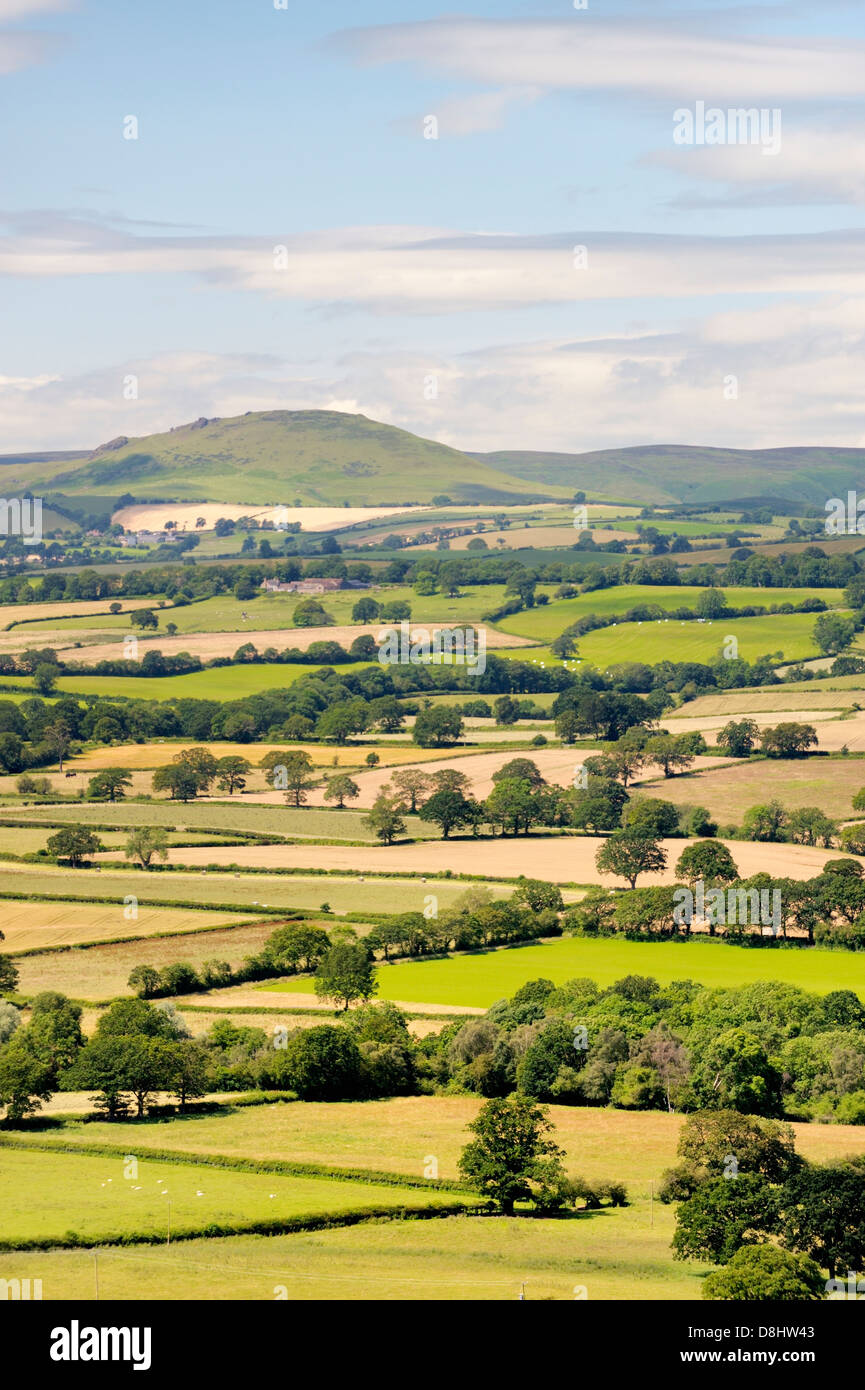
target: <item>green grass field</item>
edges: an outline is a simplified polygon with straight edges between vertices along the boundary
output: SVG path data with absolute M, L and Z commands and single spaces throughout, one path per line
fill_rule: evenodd
M 391 1221 L 284 1236 L 194 1240 L 169 1247 L 99 1250 L 99 1297 L 104 1300 L 270 1300 L 287 1297 L 294 1301 L 504 1301 L 519 1298 L 551 1300 L 698 1299 L 707 1265 L 673 1262 L 668 1252 L 673 1230 L 672 1209 L 643 1201 L 623 1210 L 589 1213 L 564 1220 L 451 1217 L 419 1221 Z M 42 1278 L 43 1299 L 91 1300 L 94 1295 L 94 1261 L 91 1252 L 54 1251 L 0 1256 L 0 1278 Z
M 88 901 L 109 896 L 121 900 L 131 893 L 142 903 L 168 900 L 197 903 L 203 906 L 226 905 L 253 912 L 259 906 L 315 912 L 327 901 L 335 914 L 350 912 L 380 913 L 422 910 L 424 893 L 435 891 L 440 907 L 450 905 L 469 885 L 458 880 L 429 880 L 432 888 L 425 886 L 419 878 L 366 876 L 363 882 L 353 876 L 216 872 L 137 872 L 106 864 L 100 871 L 81 869 L 72 874 L 66 869 L 53 866 L 26 868 L 0 863 L 0 889 L 18 895 L 49 894 L 73 901 Z M 513 893 L 513 885 L 484 880 L 495 896 L 508 897 Z M 232 852 L 216 850 L 213 858 L 227 860 Z M 565 892 L 565 897 L 572 901 L 581 894 Z M 116 935 L 132 935 L 128 930 Z
M 242 602 L 229 593 L 177 608 L 167 605 L 163 610 L 154 606 L 159 622 L 159 630 L 164 633 L 168 622 L 176 623 L 178 635 L 249 630 L 294 630 L 294 610 L 302 599 L 292 594 L 262 594 Z M 408 586 L 378 586 L 368 594 L 381 605 L 396 600 L 410 602 L 413 621 L 419 623 L 478 619 L 481 613 L 497 606 L 504 601 L 504 585 L 466 585 L 459 596 L 451 597 L 442 594 L 420 597 Z M 25 625 L 29 634 L 42 630 L 73 631 L 90 629 L 130 631 L 129 614 L 62 618 L 62 606 L 58 604 L 59 618 L 47 618 Z M 350 625 L 352 609 L 365 592 L 347 590 L 316 596 L 338 625 Z M 541 592 L 552 593 L 554 586 L 541 586 Z M 279 646 L 293 646 L 289 635 Z M 140 607 L 151 606 L 143 598 Z
M 42 1240 L 60 1242 L 71 1232 L 93 1244 L 117 1235 L 168 1233 L 168 1202 L 174 1235 L 204 1230 L 211 1223 L 235 1226 L 266 1220 L 278 1221 L 371 1208 L 410 1209 L 459 1201 L 456 1195 L 435 1190 L 272 1173 L 259 1174 L 206 1165 L 162 1161 L 134 1155 L 97 1156 L 0 1147 L 0 1163 L 4 1201 L 1 1241 Z
M 550 641 L 578 618 L 590 613 L 605 616 L 620 614 L 640 604 L 655 604 L 668 612 L 683 607 L 695 608 L 700 594 L 706 591 L 699 586 L 681 585 L 622 585 L 583 593 L 571 599 L 555 600 L 540 608 L 530 609 L 503 619 L 495 625 L 507 632 L 542 642 Z M 796 603 L 819 596 L 830 607 L 841 605 L 844 591 L 837 589 L 817 589 L 729 587 L 722 590 L 730 607 L 765 606 L 784 603 Z M 812 626 L 816 615 L 806 615 Z
M 751 661 L 770 654 L 787 661 L 805 660 L 820 655 L 812 637 L 815 614 L 797 614 L 733 620 L 717 619 L 711 622 L 679 621 L 674 619 L 622 624 L 588 633 L 577 640 L 578 659 L 602 670 L 615 663 L 630 662 L 656 663 L 662 660 L 677 662 L 689 661 L 711 663 L 721 658 L 728 637 L 736 637 L 738 656 Z M 504 649 L 496 654 L 508 659 L 530 660 L 554 665 L 563 664 L 544 646 L 530 649 Z
M 190 698 L 229 701 L 242 698 L 260 691 L 288 688 L 303 675 L 321 669 L 319 664 L 293 663 L 278 665 L 249 665 L 205 670 L 184 675 L 150 678 L 145 677 L 65 676 L 58 679 L 56 690 L 62 694 L 152 700 Z M 32 684 L 30 677 L 0 678 L 0 694 L 5 698 L 4 685 L 9 684 Z M 351 673 L 370 663 L 346 663 L 339 667 L 340 672 Z
M 178 803 L 170 801 L 66 804 L 31 807 L 8 807 L 8 814 L 16 819 L 95 825 L 116 824 L 119 828 L 145 825 L 184 826 L 185 830 L 177 838 L 188 844 L 193 837 L 188 832 L 204 826 L 230 833 L 244 831 L 290 837 L 377 842 L 363 822 L 367 812 L 347 808 L 342 810 L 313 807 L 298 808 L 242 802 L 238 797 L 237 802 Z M 15 836 L 25 836 L 28 848 L 38 849 L 51 832 L 5 828 L 0 824 L 0 848 L 24 854 L 25 849 L 15 849 Z M 407 834 L 415 839 L 438 838 L 439 830 L 416 816 L 407 816 Z M 99 832 L 107 847 L 122 849 L 126 836 L 112 836 L 111 832 Z M 202 843 L 210 842 L 211 836 L 199 836 Z M 5 814 L 0 809 L 0 822 Z
M 594 940 L 568 937 L 536 945 L 514 947 L 483 953 L 461 954 L 442 960 L 403 962 L 378 967 L 378 996 L 385 999 L 486 1008 L 500 998 L 509 997 L 526 981 L 543 976 L 559 984 L 576 977 L 589 977 L 606 987 L 629 973 L 651 975 L 663 983 L 678 979 L 691 979 L 707 986 L 734 986 L 760 980 L 779 980 L 820 993 L 852 988 L 865 1000 L 865 959 L 846 951 L 755 949 L 706 940 L 640 943 L 614 939 Z M 260 986 L 263 991 L 313 992 L 313 980 L 301 978 Z

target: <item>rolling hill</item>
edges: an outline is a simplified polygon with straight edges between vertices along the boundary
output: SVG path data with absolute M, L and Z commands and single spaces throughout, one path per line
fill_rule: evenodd
M 861 490 L 865 480 L 865 449 L 818 447 L 742 450 L 680 445 L 651 445 L 572 454 L 528 451 L 504 451 L 474 454 L 475 459 L 540 486 L 557 485 L 618 501 L 653 503 L 810 504 L 822 509 L 828 497 L 845 496 L 848 488 Z
M 458 450 L 365 417 L 332 411 L 269 411 L 222 419 L 200 420 L 163 433 L 135 439 L 120 437 L 80 458 L 62 460 L 47 455 L 39 462 L 0 458 L 0 483 L 5 490 L 28 487 L 68 496 L 133 494 L 138 501 L 150 498 L 235 503 L 290 504 L 298 497 L 304 505 L 358 505 L 428 503 L 441 494 L 459 502 L 502 503 L 567 496 L 559 487 L 547 488 L 509 475 Z

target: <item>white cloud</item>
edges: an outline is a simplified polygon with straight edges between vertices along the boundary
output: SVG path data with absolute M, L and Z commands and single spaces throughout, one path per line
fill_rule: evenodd
M 865 405 L 860 387 L 865 363 L 864 296 L 722 313 L 664 334 L 625 333 L 615 337 L 500 343 L 469 353 L 429 352 L 416 341 L 297 369 L 270 356 L 187 353 L 121 363 L 88 376 L 21 385 L 0 381 L 0 430 L 6 451 L 90 447 L 118 434 L 141 435 L 195 418 L 238 415 L 247 410 L 325 408 L 363 414 L 466 449 L 514 448 L 571 451 L 651 443 L 683 443 L 752 448 L 810 444 L 865 445 Z M 123 378 L 136 374 L 140 398 L 132 403 L 122 399 Z M 737 377 L 738 399 L 725 399 L 725 378 Z M 438 395 L 431 401 L 425 388 L 431 375 L 437 377 Z
M 300 236 L 289 241 L 136 235 L 75 219 L 26 217 L 0 245 L 0 274 L 38 277 L 172 274 L 187 275 L 217 285 L 310 303 L 359 306 L 377 312 L 437 314 L 585 301 L 741 294 L 800 294 L 865 292 L 865 231 L 854 229 L 826 233 L 725 237 L 576 232 L 526 236 L 461 232 L 409 227 L 349 228 Z M 586 246 L 586 269 L 574 252 Z
M 844 38 L 729 35 L 729 17 L 723 16 L 724 32 L 711 31 L 688 15 L 653 24 L 625 19 L 600 20 L 583 10 L 564 20 L 500 20 L 457 17 L 353 29 L 334 36 L 331 45 L 366 64 L 411 63 L 435 72 L 504 87 L 529 86 L 547 89 L 622 92 L 674 99 L 702 98 L 740 102 L 762 97 L 760 104 L 774 104 L 780 100 L 859 98 L 865 84 L 865 42 Z
M 687 176 L 692 182 L 724 185 L 718 192 L 685 194 L 674 200 L 674 205 L 691 207 L 708 205 L 741 206 L 794 205 L 825 203 L 865 205 L 865 126 L 852 126 L 834 129 L 784 128 L 781 150 L 770 158 L 764 157 L 759 146 L 738 145 L 685 147 L 650 153 L 641 163 L 668 168 Z

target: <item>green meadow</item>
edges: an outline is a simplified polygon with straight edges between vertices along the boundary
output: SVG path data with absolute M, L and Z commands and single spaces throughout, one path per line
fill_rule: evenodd
M 530 609 L 502 619 L 496 626 L 510 633 L 543 642 L 551 640 L 577 619 L 589 613 L 606 616 L 623 613 L 638 605 L 656 605 L 668 612 L 683 607 L 695 608 L 704 587 L 690 585 L 623 585 L 584 593 L 570 599 L 555 600 L 540 608 Z M 840 589 L 817 589 L 729 587 L 718 592 L 725 594 L 729 607 L 768 606 L 785 603 L 798 603 L 811 598 L 819 597 L 830 607 L 841 605 L 844 592 Z M 805 615 L 813 626 L 815 615 Z
M 577 640 L 578 659 L 602 670 L 615 663 L 634 662 L 654 664 L 660 661 L 710 663 L 721 658 L 728 637 L 735 637 L 738 645 L 737 655 L 749 661 L 772 654 L 779 660 L 796 661 L 817 657 L 819 653 L 812 636 L 816 614 L 794 614 L 730 620 L 722 618 L 704 622 L 662 619 L 636 623 L 624 623 L 585 634 Z M 551 654 L 548 645 L 529 649 L 504 649 L 496 654 L 508 659 L 531 660 L 548 664 L 562 664 Z
M 172 1231 L 176 1235 L 205 1230 L 211 1224 L 233 1227 L 271 1221 L 282 1222 L 359 1210 L 416 1208 L 455 1203 L 459 1197 L 440 1191 L 290 1174 L 248 1172 L 227 1167 L 150 1159 L 132 1153 L 101 1156 L 0 1146 L 3 1199 L 3 1222 L 0 1242 L 37 1241 L 64 1243 L 73 1232 L 82 1241 L 97 1243 L 121 1234 L 151 1237 Z
M 629 973 L 651 976 L 663 983 L 687 978 L 709 987 L 732 987 L 762 980 L 777 980 L 819 993 L 851 988 L 865 1000 L 865 959 L 851 952 L 810 949 L 737 947 L 720 941 L 652 942 L 567 937 L 552 941 L 485 952 L 456 954 L 443 959 L 399 962 L 377 968 L 378 997 L 398 1001 L 486 1008 L 500 998 L 509 997 L 528 980 L 545 977 L 559 984 L 576 977 L 589 977 L 605 988 Z M 265 991 L 314 992 L 314 981 L 309 977 L 300 977 L 257 987 Z

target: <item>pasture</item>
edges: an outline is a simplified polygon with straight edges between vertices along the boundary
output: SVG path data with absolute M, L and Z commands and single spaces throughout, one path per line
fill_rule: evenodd
M 661 619 L 637 623 L 623 623 L 588 633 L 577 640 L 578 660 L 603 670 L 614 664 L 632 662 L 654 664 L 660 661 L 712 663 L 722 659 L 724 644 L 733 636 L 738 644 L 737 655 L 749 661 L 767 656 L 786 661 L 804 660 L 819 654 L 811 634 L 816 620 L 813 613 L 708 621 Z M 562 664 L 545 646 L 525 651 L 504 648 L 497 654 L 505 659 L 530 659 L 550 665 Z M 568 661 L 570 667 L 578 670 L 578 665 Z
M 529 609 L 501 620 L 497 625 L 504 631 L 542 642 L 548 642 L 580 617 L 591 613 L 605 617 L 623 613 L 638 605 L 655 605 L 669 612 L 682 607 L 695 609 L 704 587 L 689 585 L 640 585 L 626 584 L 579 594 L 573 598 L 553 600 L 540 608 Z M 820 597 L 830 608 L 841 605 L 844 591 L 837 589 L 821 589 L 728 587 L 717 591 L 724 594 L 730 607 L 735 608 L 803 602 L 806 598 Z
M 218 1242 L 195 1240 L 157 1249 L 138 1246 L 121 1252 L 113 1248 L 99 1252 L 100 1298 L 137 1301 L 146 1288 L 150 1297 L 174 1300 L 270 1300 L 286 1288 L 292 1301 L 508 1301 L 518 1298 L 572 1301 L 579 1287 L 592 1299 L 698 1299 L 705 1265 L 671 1261 L 668 1249 L 673 1230 L 672 1210 L 654 1203 L 654 1226 L 645 1201 L 627 1209 L 581 1214 L 565 1220 L 457 1216 L 415 1221 L 388 1221 L 287 1236 L 226 1238 Z M 44 1298 L 94 1298 L 93 1256 L 89 1252 L 53 1251 L 36 1255 L 0 1255 L 0 1277 L 42 1278 Z
M 0 1144 L 4 1202 L 2 1242 L 29 1241 L 64 1242 L 73 1232 L 81 1242 L 94 1243 L 134 1234 L 149 1237 L 168 1233 L 169 1207 L 172 1234 L 177 1237 L 218 1224 L 235 1227 L 270 1221 L 277 1223 L 360 1210 L 418 1208 L 459 1202 L 458 1195 L 434 1190 L 276 1173 L 258 1173 L 133 1156 L 54 1153 L 30 1147 L 19 1149 Z
M 324 901 L 329 903 L 335 915 L 350 912 L 396 912 L 422 909 L 424 888 L 420 878 L 395 875 L 380 876 L 305 875 L 243 874 L 225 871 L 145 873 L 104 864 L 101 871 L 82 869 L 73 873 L 55 866 L 34 867 L 0 863 L 0 888 L 17 896 L 29 893 L 51 894 L 72 900 L 91 901 L 94 896 L 115 896 L 121 901 L 128 893 L 138 897 L 140 903 L 170 900 L 198 903 L 202 906 L 231 907 L 254 913 L 259 906 L 316 912 Z M 440 905 L 448 905 L 469 886 L 463 881 L 437 879 L 434 886 Z M 484 880 L 495 896 L 510 896 L 514 885 L 491 879 Z
M 734 987 L 757 981 L 778 980 L 821 994 L 848 988 L 865 1000 L 865 959 L 856 953 L 808 948 L 755 948 L 730 945 L 722 941 L 698 937 L 686 942 L 633 942 L 616 938 L 594 939 L 567 937 L 529 945 L 521 945 L 483 952 L 463 953 L 435 960 L 401 961 L 377 967 L 378 998 L 432 1004 L 459 1004 L 484 1009 L 499 999 L 512 996 L 524 982 L 544 976 L 558 985 L 577 977 L 589 977 L 605 988 L 630 973 L 649 975 L 664 983 L 688 978 L 708 987 Z M 301 977 L 280 982 L 269 982 L 256 987 L 265 992 L 313 992 L 313 979 Z

